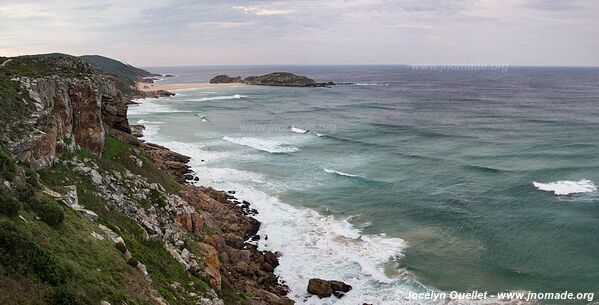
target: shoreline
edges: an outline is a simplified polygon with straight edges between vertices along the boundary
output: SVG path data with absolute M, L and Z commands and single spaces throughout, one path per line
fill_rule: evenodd
M 200 89 L 223 88 L 230 88 L 245 87 L 250 86 L 245 84 L 239 83 L 217 84 L 205 82 L 199 83 L 152 83 L 136 82 L 136 89 L 143 92 L 169 91 L 182 90 Z
M 274 250 L 260 250 L 256 242 L 268 236 L 260 236 L 258 232 L 262 223 L 254 217 L 260 212 L 249 202 L 235 196 L 237 190 L 226 190 L 210 184 L 202 185 L 195 183 L 199 180 L 197 169 L 193 169 L 190 165 L 191 157 L 146 139 L 142 132 L 146 129 L 144 125 L 129 125 L 141 127 L 137 130 L 138 134 L 128 133 L 126 137 L 133 141 L 138 142 L 141 149 L 146 152 L 147 156 L 158 167 L 175 179 L 182 187 L 179 195 L 185 200 L 195 205 L 205 222 L 216 224 L 217 231 L 210 237 L 219 257 L 224 257 L 224 261 L 219 263 L 221 276 L 239 291 L 251 292 L 255 294 L 252 305 L 291 305 L 295 303 L 288 295 L 290 290 L 283 280 L 274 271 L 279 264 L 280 251 Z M 137 100 L 149 97 L 141 96 L 131 99 L 132 104 L 137 104 Z M 227 85 L 216 86 L 212 83 L 205 87 L 231 87 Z M 205 205 L 207 197 L 213 203 Z M 158 91 L 146 91 L 145 94 L 157 92 Z M 243 227 L 241 231 L 232 228 Z M 165 96 L 155 96 L 151 98 L 159 98 Z M 127 110 L 127 120 L 129 115 Z
M 271 224 L 260 217 L 260 213 L 264 211 L 268 214 L 268 209 L 264 209 L 264 203 L 257 199 L 244 196 L 244 189 L 222 187 L 222 185 L 199 182 L 202 172 L 197 168 L 193 168 L 192 158 L 200 159 L 202 155 L 195 155 L 167 146 L 163 143 L 153 141 L 151 137 L 147 138 L 143 133 L 146 127 L 143 123 L 137 131 L 138 140 L 142 142 L 142 147 L 149 148 L 157 153 L 156 157 L 149 156 L 157 164 L 167 165 L 162 168 L 186 188 L 198 189 L 222 204 L 234 210 L 244 219 L 244 223 L 249 221 L 249 227 L 242 239 L 231 242 L 251 253 L 251 261 L 263 267 L 265 261 L 269 261 L 264 271 L 275 277 L 278 281 L 270 282 L 262 281 L 261 285 L 274 294 L 269 297 L 262 295 L 262 299 L 269 298 L 268 304 L 291 304 L 301 302 L 297 297 L 305 294 L 303 303 L 313 296 L 318 300 L 323 299 L 340 300 L 348 292 L 352 290 L 352 286 L 344 282 L 348 278 L 339 278 L 318 273 L 314 273 L 301 280 L 300 290 L 292 290 L 289 284 L 294 283 L 297 288 L 297 279 L 283 277 L 281 273 L 275 272 L 275 268 L 288 259 L 284 253 L 285 247 L 260 247 L 258 243 L 270 240 L 270 233 L 260 232 L 261 226 Z M 358 296 L 352 296 L 344 300 L 357 298 L 358 304 L 370 305 L 372 300 Z M 241 271 L 242 276 L 236 279 L 254 281 L 253 276 L 246 273 L 249 271 Z M 229 274 L 231 269 L 245 269 L 244 264 L 240 268 L 239 263 L 233 266 L 222 265 Z M 230 84 L 211 87 L 237 87 Z M 331 293 L 327 294 L 327 287 L 331 287 Z M 228 222 L 228 226 L 236 224 Z M 230 242 L 225 238 L 226 244 Z M 134 99 L 133 103 L 139 102 Z

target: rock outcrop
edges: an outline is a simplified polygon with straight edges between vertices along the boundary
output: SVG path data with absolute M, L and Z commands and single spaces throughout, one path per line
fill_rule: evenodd
M 230 77 L 227 75 L 220 75 L 216 76 L 209 81 L 211 83 L 241 83 L 242 80 L 240 76 L 236 77 Z
M 326 280 L 315 278 L 309 280 L 307 291 L 312 294 L 316 295 L 321 298 L 329 297 L 334 294 L 338 298 L 343 297 L 345 293 L 349 292 L 352 288 L 351 286 L 345 283 L 340 281 L 330 280 Z
M 27 162 L 33 170 L 51 167 L 48 172 L 65 172 L 54 178 L 60 182 L 52 188 L 40 186 L 43 193 L 83 216 L 94 224 L 94 229 L 85 235 L 97 241 L 109 241 L 123 260 L 145 279 L 143 289 L 155 304 L 166 304 L 165 295 L 153 285 L 152 272 L 159 272 L 151 259 L 146 261 L 147 266 L 135 257 L 134 243 L 125 242 L 122 228 L 101 225 L 106 213 L 117 211 L 131 222 L 143 240 L 161 248 L 167 257 L 181 266 L 188 275 L 204 280 L 211 285 L 200 294 L 184 289 L 186 297 L 180 302 L 168 301 L 172 304 L 224 304 L 217 294 L 228 288 L 233 295 L 251 296 L 251 303 L 257 305 L 289 305 L 294 303 L 286 296 L 288 288 L 279 281 L 273 270 L 278 266 L 278 254 L 260 251 L 248 241 L 256 239 L 260 223 L 252 217 L 257 211 L 250 208 L 250 202 L 240 202 L 231 193 L 185 184 L 195 176 L 187 164 L 191 158 L 154 144 L 145 143 L 137 139 L 127 121 L 127 100 L 114 79 L 97 73 L 81 60 L 73 57 L 60 58 L 51 60 L 47 74 L 28 73 L 13 77 L 28 95 L 34 107 L 23 122 L 33 131 L 19 138 L 4 137 L 6 130 L 1 131 L 2 139 L 9 139 L 6 146 L 14 158 Z M 191 283 L 184 288 L 172 282 L 173 289 L 178 291 L 195 285 Z M 101 157 L 107 147 L 111 147 L 111 158 Z M 94 209 L 87 206 L 89 198 L 94 198 Z M 134 132 L 139 133 L 142 128 L 135 125 Z M 14 189 L 8 180 L 6 189 Z M 85 150 L 80 154 L 65 154 Z M 27 102 L 13 99 L 13 103 Z
M 33 132 L 21 139 L 6 145 L 11 153 L 21 160 L 28 161 L 35 170 L 52 165 L 54 161 L 64 153 L 79 148 L 98 154 L 102 154 L 106 134 L 104 125 L 125 131 L 129 131 L 128 121 L 126 116 L 127 106 L 125 101 L 117 90 L 115 84 L 102 78 L 74 79 L 54 77 L 35 78 L 23 77 L 18 79 L 28 91 L 35 104 L 35 110 L 30 117 Z
M 269 86 L 299 87 L 326 87 L 336 85 L 332 82 L 328 82 L 320 83 L 310 78 L 286 72 L 275 72 L 269 74 L 258 76 L 251 76 L 244 79 L 240 77 L 230 77 L 227 75 L 219 75 L 211 79 L 209 83 L 240 83 L 252 85 Z
M 147 155 L 158 167 L 171 175 L 178 183 L 184 183 L 188 180 L 193 179 L 193 172 L 187 164 L 190 160 L 190 157 L 174 152 L 165 147 L 150 143 L 143 143 L 141 145 Z

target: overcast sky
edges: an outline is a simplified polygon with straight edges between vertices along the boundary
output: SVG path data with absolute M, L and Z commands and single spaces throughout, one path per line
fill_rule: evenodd
M 400 0 L 256 1 L 227 0 L 211 1 L 173 0 L 84 1 L 80 0 L 0 0 L 0 55 L 9 56 L 38 53 L 61 52 L 77 55 L 100 54 L 140 66 L 227 64 L 388 64 L 443 63 L 531 65 L 568 65 L 599 66 L 599 0 Z

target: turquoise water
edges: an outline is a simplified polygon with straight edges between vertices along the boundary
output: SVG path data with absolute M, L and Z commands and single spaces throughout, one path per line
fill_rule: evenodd
M 178 75 L 163 82 L 202 82 L 219 73 L 245 76 L 281 70 L 344 84 L 329 88 L 242 87 L 177 91 L 175 98 L 148 100 L 130 108 L 130 123 L 140 122 L 147 126 L 146 138 L 190 155 L 201 183 L 234 190 L 240 198 L 249 200 L 258 208 L 263 225 L 261 247 L 281 250 L 284 254 L 277 272 L 290 286 L 292 298 L 304 301 L 307 278 L 314 276 L 346 280 L 355 288 L 342 300 L 306 299 L 309 304 L 397 303 L 394 291 L 465 291 L 476 289 L 493 293 L 512 290 L 599 292 L 599 194 L 596 189 L 599 178 L 599 68 L 511 68 L 506 72 L 415 71 L 403 66 L 300 66 L 278 67 L 211 67 L 160 68 L 153 71 Z

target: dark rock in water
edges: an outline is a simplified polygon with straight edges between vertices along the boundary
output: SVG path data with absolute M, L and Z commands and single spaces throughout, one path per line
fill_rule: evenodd
M 242 81 L 240 76 L 236 77 L 230 77 L 227 75 L 218 75 L 210 80 L 209 82 L 212 83 L 241 83 Z
M 195 182 L 199 181 L 199 177 L 195 176 L 197 177 L 194 177 L 194 181 L 197 181 Z
M 176 94 L 174 93 L 169 91 L 163 90 L 156 90 L 154 91 L 144 91 L 140 93 L 139 92 L 140 97 L 147 98 L 151 98 L 168 97 L 173 96 Z
M 266 263 L 267 263 L 274 268 L 275 268 L 280 265 L 279 264 L 278 258 L 277 254 L 270 251 L 264 251 L 264 259 Z
M 327 297 L 334 295 L 339 298 L 344 297 L 345 293 L 349 292 L 352 288 L 351 286 L 340 281 L 330 280 L 326 280 L 315 278 L 309 280 L 308 287 L 307 289 L 309 293 L 314 294 L 320 297 L 320 298 Z
M 255 235 L 251 237 L 250 240 L 253 241 L 259 241 L 260 239 L 260 235 Z
M 170 74 L 164 74 L 166 75 L 161 76 L 165 78 L 174 77 L 174 75 Z
M 246 232 L 245 233 L 245 238 L 248 239 L 253 236 L 256 235 L 260 228 L 261 223 L 257 220 L 253 218 L 249 217 L 250 225 L 250 226 Z
M 332 281 L 329 281 L 331 284 L 332 289 L 335 291 L 340 291 L 345 293 L 350 291 L 352 288 L 352 286 L 340 281 L 330 280 Z
M 329 281 L 324 280 L 315 278 L 311 279 L 310 279 L 308 284 L 307 291 L 312 294 L 316 295 L 321 298 L 328 297 L 332 296 L 333 290 Z
M 228 193 L 230 194 L 234 194 L 237 193 L 233 190 L 229 190 Z
M 318 83 L 314 80 L 310 78 L 303 76 L 296 75 L 292 73 L 284 72 L 276 72 L 260 76 L 251 76 L 244 79 L 243 82 L 244 83 L 252 85 L 271 86 L 303 87 L 323 87 L 330 86 L 335 84 L 331 82 L 322 83 Z
M 138 137 L 143 137 L 143 131 L 145 130 L 145 126 L 141 125 L 130 125 L 131 133 L 134 136 L 140 138 Z

